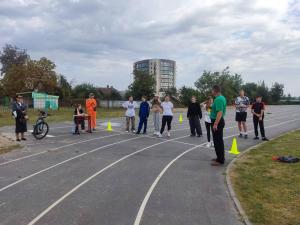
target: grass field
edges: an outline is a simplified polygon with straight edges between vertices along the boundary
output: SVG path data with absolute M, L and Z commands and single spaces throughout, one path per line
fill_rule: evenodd
M 73 113 L 74 109 L 72 108 L 63 107 L 56 111 L 49 111 L 49 116 L 47 119 L 48 122 L 56 122 L 71 121 L 73 118 Z M 97 114 L 98 114 L 98 118 L 106 118 L 119 117 L 124 115 L 124 110 L 122 109 L 108 109 L 100 108 L 102 109 L 98 109 Z M 12 118 L 11 113 L 8 109 L 4 109 L 0 110 L 0 127 L 3 126 L 14 125 L 15 123 L 14 119 Z M 33 109 L 29 109 L 28 112 L 29 118 L 29 123 L 34 123 L 37 118 L 38 114 L 38 111 L 34 111 Z
M 251 222 L 255 225 L 300 225 L 300 163 L 292 164 L 288 164 L 272 161 L 272 156 L 292 155 L 300 158 L 300 130 L 293 132 L 285 135 L 277 139 L 264 144 L 250 151 L 244 155 L 234 164 L 230 174 L 234 189 L 243 207 Z

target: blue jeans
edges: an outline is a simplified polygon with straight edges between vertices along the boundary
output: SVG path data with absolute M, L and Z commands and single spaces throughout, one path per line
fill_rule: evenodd
M 140 119 L 137 133 L 140 133 L 142 129 L 143 125 L 144 127 L 143 133 L 145 134 L 147 131 L 147 122 L 148 118 L 146 117 L 140 117 Z

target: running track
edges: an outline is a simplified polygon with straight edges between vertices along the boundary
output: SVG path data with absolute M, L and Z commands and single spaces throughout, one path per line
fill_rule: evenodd
M 70 135 L 70 124 L 51 124 L 51 136 L 41 141 L 34 140 L 29 136 L 25 148 L 0 156 L 0 225 L 131 225 L 228 225 L 243 224 L 227 193 L 224 176 L 225 167 L 210 167 L 210 159 L 215 156 L 213 149 L 205 147 L 206 135 L 201 138 L 189 138 L 189 129 L 187 121 L 178 124 L 178 113 L 173 120 L 173 130 L 171 139 L 164 138 L 160 139 L 142 135 L 138 136 L 123 133 L 124 121 L 121 117 L 113 120 L 114 132 L 109 133 L 102 130 L 105 124 L 101 120 L 97 123 L 102 125 L 101 129 L 91 135 L 87 134 L 76 136 Z M 270 139 L 283 133 L 300 127 L 300 106 L 269 106 L 265 119 L 266 133 Z M 234 117 L 234 111 L 229 109 L 226 117 L 225 144 L 228 151 L 233 138 L 238 134 Z M 248 116 L 250 135 L 248 140 L 238 139 L 239 150 L 244 150 L 260 142 L 252 140 L 253 134 L 252 120 Z M 227 162 L 231 160 L 233 156 L 226 154 Z M 150 121 L 149 134 L 152 134 L 152 121 Z

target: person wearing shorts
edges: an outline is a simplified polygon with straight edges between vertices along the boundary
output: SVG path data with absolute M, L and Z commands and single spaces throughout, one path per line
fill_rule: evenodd
M 248 138 L 247 127 L 246 123 L 247 117 L 247 110 L 250 104 L 249 98 L 246 96 L 243 90 L 240 90 L 239 94 L 241 95 L 237 97 L 235 101 L 236 113 L 236 117 L 235 119 L 238 123 L 238 128 L 240 133 L 239 137 L 243 137 L 246 139 Z

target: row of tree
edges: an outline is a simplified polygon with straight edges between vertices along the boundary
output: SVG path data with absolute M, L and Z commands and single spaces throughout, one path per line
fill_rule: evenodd
M 91 84 L 87 83 L 80 84 L 73 87 L 64 75 L 58 74 L 55 70 L 56 66 L 54 62 L 44 57 L 38 60 L 32 60 L 26 50 L 17 48 L 16 46 L 6 45 L 0 53 L 1 72 L 0 81 L 0 96 L 13 96 L 19 92 L 29 92 L 34 91 L 45 92 L 50 94 L 59 95 L 61 99 L 82 99 L 87 97 L 89 93 L 93 92 L 97 98 L 113 100 L 120 100 L 122 97 L 118 91 L 112 88 L 109 92 L 104 92 L 97 88 Z M 284 93 L 284 85 L 276 82 L 270 88 L 265 85 L 264 81 L 257 83 L 244 83 L 240 74 L 232 74 L 228 67 L 221 72 L 204 71 L 198 80 L 194 83 L 194 87 L 188 87 L 184 86 L 177 91 L 175 87 L 165 91 L 167 94 L 172 96 L 184 105 L 188 104 L 192 95 L 196 96 L 199 101 L 204 101 L 211 93 L 211 89 L 213 85 L 217 84 L 221 86 L 223 95 L 225 95 L 229 102 L 233 102 L 241 89 L 245 90 L 246 94 L 252 101 L 256 95 L 261 95 L 267 104 L 278 104 L 280 100 L 285 98 Z M 139 99 L 144 95 L 150 98 L 154 96 L 156 83 L 155 76 L 142 71 L 135 70 L 133 74 L 135 80 L 129 86 L 127 91 L 125 97 L 132 95 L 135 99 Z
M 55 70 L 56 66 L 54 62 L 44 57 L 38 60 L 32 60 L 26 50 L 10 45 L 6 45 L 0 53 L 1 72 L 0 81 L 0 96 L 6 96 L 13 97 L 16 93 L 37 91 L 40 92 L 44 92 L 55 95 L 59 95 L 61 99 L 80 98 L 86 98 L 92 91 L 96 97 L 104 99 L 120 99 L 121 97 L 119 92 L 111 87 L 111 92 L 102 92 L 101 89 L 97 88 L 91 84 L 87 83 L 79 84 L 72 88 L 71 82 L 68 81 L 64 75 L 58 74 Z

